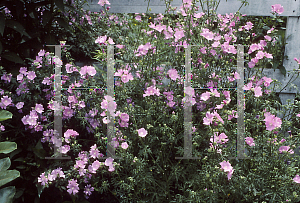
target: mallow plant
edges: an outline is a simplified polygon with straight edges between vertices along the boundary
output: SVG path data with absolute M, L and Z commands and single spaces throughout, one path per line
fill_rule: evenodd
M 272 37 L 277 33 L 273 27 L 268 30 L 265 40 L 246 46 L 245 53 L 254 53 L 255 57 L 246 59 L 245 96 L 245 145 L 249 159 L 228 159 L 236 155 L 237 101 L 236 81 L 242 78 L 233 66 L 237 61 L 237 50 L 234 44 L 245 44 L 247 40 L 235 38 L 238 32 L 251 33 L 252 23 L 238 25 L 241 14 L 217 15 L 211 10 L 200 13 L 194 13 L 197 9 L 192 1 L 184 0 L 177 22 L 172 22 L 161 14 L 156 17 L 153 24 L 142 21 L 140 14 L 134 18 L 143 25 L 133 25 L 133 18 L 126 19 L 134 31 L 144 28 L 130 37 L 137 39 L 112 38 L 105 34 L 95 39 L 95 43 L 101 45 L 117 45 L 115 80 L 115 97 L 108 96 L 106 90 L 76 90 L 71 88 L 97 87 L 101 71 L 98 67 L 88 66 L 78 67 L 70 63 L 64 64 L 57 58 L 50 57 L 49 53 L 41 50 L 28 72 L 26 67 L 21 68 L 17 79 L 22 87 L 18 87 L 18 93 L 22 94 L 29 90 L 26 85 L 34 87 L 35 81 L 39 81 L 47 95 L 48 104 L 36 103 L 28 115 L 23 116 L 22 123 L 31 131 L 41 132 L 43 143 L 49 142 L 51 147 L 57 143 L 53 130 L 53 111 L 56 103 L 53 92 L 54 74 L 47 78 L 38 78 L 44 75 L 42 67 L 64 66 L 66 72 L 62 77 L 62 85 L 71 89 L 62 92 L 63 145 L 59 147 L 60 153 L 73 157 L 70 161 L 61 161 L 59 168 L 54 164 L 37 178 L 37 183 L 45 187 L 54 184 L 71 195 L 74 203 L 95 193 L 110 193 L 120 202 L 225 202 L 298 201 L 298 185 L 299 181 L 298 156 L 294 153 L 298 139 L 299 128 L 293 128 L 289 136 L 285 136 L 290 126 L 289 120 L 284 120 L 276 115 L 290 109 L 292 119 L 298 119 L 295 105 L 282 106 L 274 90 L 278 82 L 263 74 L 262 70 L 265 63 L 272 59 L 272 54 L 264 51 L 266 47 L 272 46 Z M 192 156 L 198 159 L 174 159 L 184 155 L 184 106 L 188 103 L 192 103 L 193 143 Z M 185 49 L 188 44 L 199 45 L 192 48 L 192 76 L 192 87 L 184 88 L 185 72 Z M 111 143 L 107 143 L 107 125 L 111 122 L 115 123 L 115 136 Z M 117 157 L 123 159 L 115 159 L 105 154 L 107 145 L 113 146 Z M 9 97 L 3 96 L 2 107 L 6 108 L 13 101 Z M 276 4 L 273 14 L 280 14 L 282 8 Z M 102 60 L 105 55 L 100 54 L 95 57 L 106 66 Z M 107 52 L 107 48 L 101 46 L 99 53 Z M 22 104 L 17 102 L 16 107 L 21 109 Z M 108 114 L 113 115 L 115 119 L 108 118 Z M 198 90 L 194 86 L 207 88 Z M 104 5 L 110 2 L 98 1 Z M 105 85 L 105 71 L 103 81 Z

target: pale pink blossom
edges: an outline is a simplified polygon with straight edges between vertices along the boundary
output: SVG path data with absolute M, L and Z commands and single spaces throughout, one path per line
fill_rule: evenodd
M 293 179 L 294 182 L 299 183 L 300 183 L 300 176 L 297 174 Z
M 282 146 L 279 148 L 279 151 L 280 153 L 284 152 L 284 151 L 289 152 L 290 154 L 294 154 L 294 151 L 292 149 L 290 149 L 290 146 Z M 290 150 L 289 150 L 290 149 Z
M 282 6 L 279 4 L 274 4 L 276 5 L 272 5 L 272 12 L 274 13 L 278 13 L 279 15 L 283 13 L 284 11 L 283 6 Z
M 147 130 L 143 129 L 145 128 L 139 128 L 141 129 L 137 130 L 140 137 L 144 137 L 148 134 Z
M 246 137 L 245 140 L 246 143 L 250 146 L 255 146 L 254 139 L 250 137 Z
M 260 86 L 256 86 L 253 90 L 255 95 L 253 96 L 258 97 L 262 96 L 262 88 Z
M 123 142 L 121 145 L 121 146 L 123 149 L 127 149 L 128 147 L 128 146 L 127 142 Z
M 110 5 L 109 1 L 107 0 L 99 0 L 98 4 L 101 6 L 104 6 L 105 4 Z

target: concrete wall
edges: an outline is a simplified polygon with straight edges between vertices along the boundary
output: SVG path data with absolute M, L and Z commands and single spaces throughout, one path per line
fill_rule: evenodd
M 243 7 L 240 11 L 241 13 L 249 15 L 264 16 L 271 16 L 271 5 L 280 4 L 284 7 L 284 11 L 281 16 L 300 16 L 300 0 L 248 0 L 249 4 L 247 7 Z M 109 11 L 111 13 L 146 13 L 148 4 L 148 0 L 109 0 L 111 5 L 105 5 L 111 7 Z M 240 1 L 236 0 L 221 0 L 221 1 L 217 10 L 217 13 L 223 14 L 230 13 L 235 13 L 240 7 L 242 5 Z M 149 13 L 164 13 L 166 8 L 164 0 L 150 0 L 149 7 L 153 10 Z M 84 7 L 84 9 L 87 9 L 93 12 L 99 12 L 102 7 L 98 4 L 97 4 L 99 0 L 88 0 L 89 6 Z M 182 4 L 182 0 L 174 0 L 171 4 L 172 7 L 177 7 L 177 11 L 179 8 Z M 202 10 L 199 2 L 195 5 L 200 7 L 198 12 L 202 12 Z

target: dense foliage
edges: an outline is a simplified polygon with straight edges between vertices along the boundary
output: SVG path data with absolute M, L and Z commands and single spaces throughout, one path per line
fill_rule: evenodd
M 207 13 L 193 18 L 186 17 L 182 13 L 177 15 L 131 14 L 110 14 L 105 10 L 102 14 L 79 15 L 70 27 L 77 31 L 73 35 L 60 22 L 51 32 L 60 34 L 55 42 L 62 38 L 73 46 L 63 50 L 63 87 L 75 86 L 77 81 L 84 87 L 99 86 L 99 82 L 105 84 L 107 47 L 96 47 L 95 40 L 99 35 L 98 43 L 105 38 L 102 44 L 110 44 L 112 39 L 116 45 L 125 45 L 115 48 L 116 72 L 127 69 L 129 63 L 135 79 L 126 81 L 128 75 L 116 80 L 115 86 L 117 110 L 126 117 L 125 113 L 129 114 L 128 127 L 121 117 L 115 121 L 118 129 L 117 155 L 125 159 L 102 163 L 100 168 L 94 175 L 91 169 L 86 168 L 87 177 L 94 190 L 87 201 L 136 202 L 158 201 L 163 202 L 202 202 L 234 202 L 238 201 L 251 202 L 271 201 L 279 199 L 297 201 L 297 185 L 292 180 L 298 172 L 297 165 L 299 160 L 295 154 L 279 153 L 278 148 L 284 144 L 294 150 L 298 140 L 299 127 L 297 115 L 299 107 L 299 102 L 283 108 L 277 93 L 270 91 L 277 84 L 274 80 L 271 86 L 263 85 L 269 81 L 259 73 L 265 66 L 282 69 L 284 38 L 280 30 L 285 26 L 285 19 L 278 17 L 249 17 L 239 15 L 221 18 L 210 11 L 211 22 L 206 25 Z M 70 128 L 79 133 L 71 141 L 69 151 L 63 148 L 73 161 L 55 160 L 45 160 L 44 156 L 52 156 L 52 145 L 43 141 L 51 141 L 45 134 L 46 129 L 53 129 L 53 108 L 49 101 L 53 100 L 53 63 L 50 56 L 39 48 L 31 58 L 28 69 L 21 68 L 11 77 L 7 69 L 1 70 L 2 80 L 1 89 L 5 90 L 1 94 L 12 98 L 13 104 L 8 105 L 2 97 L 2 108 L 7 107 L 14 115 L 13 119 L 3 122 L 6 130 L 1 133 L 1 139 L 17 142 L 19 147 L 11 154 L 12 166 L 20 171 L 21 177 L 10 184 L 17 185 L 16 202 L 51 202 L 69 200 L 83 201 L 88 196 L 86 180 L 74 167 L 80 152 L 84 151 L 89 152 L 89 164 L 98 163 L 90 155 L 98 151 L 105 155 L 107 143 L 105 139 L 107 133 L 105 121 L 100 114 L 105 109 L 100 101 L 104 102 L 105 91 L 78 90 L 71 92 L 63 91 L 62 101 L 64 106 L 63 133 Z M 184 94 L 182 81 L 185 49 L 172 47 L 175 35 L 178 43 L 185 44 L 190 42 L 207 48 L 207 54 L 196 47 L 192 47 L 193 85 L 209 87 L 213 82 L 219 82 L 219 78 L 236 77 L 232 64 L 236 64 L 236 54 L 228 52 L 224 53 L 216 48 L 216 55 L 211 52 L 212 41 L 203 36 L 203 27 L 224 37 L 229 30 L 219 30 L 226 18 L 230 22 L 235 22 L 232 28 L 243 30 L 235 33 L 237 43 L 248 45 L 255 43 L 260 44 L 262 39 L 267 43 L 264 52 L 273 54 L 273 58 L 264 57 L 251 69 L 251 58 L 257 57 L 254 52 L 244 61 L 249 73 L 245 79 L 248 84 L 252 81 L 254 87 L 244 94 L 247 99 L 245 112 L 246 130 L 245 136 L 255 139 L 255 146 L 247 145 L 248 155 L 255 158 L 248 160 L 229 160 L 234 170 L 230 180 L 220 168 L 220 162 L 235 154 L 236 119 L 232 110 L 236 108 L 236 91 L 231 91 L 231 101 L 218 111 L 224 122 L 215 119 L 211 126 L 203 123 L 208 111 L 216 110 L 216 106 L 228 99 L 225 93 L 219 90 L 221 97 L 214 97 L 218 92 L 212 93 L 210 99 L 204 101 L 202 94 L 207 94 L 205 90 L 195 90 L 195 98 L 196 103 L 193 107 L 193 156 L 199 157 L 199 160 L 175 160 L 183 155 L 184 149 L 183 102 Z M 90 57 L 94 55 L 104 69 L 96 68 L 97 73 L 93 78 L 89 75 L 80 78 L 76 71 L 70 74 L 75 61 L 84 56 Z M 274 115 L 282 108 L 291 109 L 291 121 L 282 120 L 281 130 L 266 131 L 264 110 Z M 228 136 L 227 146 L 219 144 L 217 150 L 210 147 L 211 137 L 217 132 L 222 132 Z M 45 189 L 40 183 L 51 179 L 50 173 L 59 167 L 63 169 L 65 177 L 56 180 Z M 167 35 L 159 30 L 158 22 L 173 29 L 172 37 L 166 39 Z M 151 90 L 151 84 L 159 89 L 162 96 L 154 95 L 142 96 Z M 80 192 L 69 195 L 70 185 L 76 186 L 74 177 L 80 185 Z M 222 81 L 222 87 L 235 87 L 235 82 Z M 183 30 L 190 35 L 184 38 L 174 32 Z M 172 76 L 177 71 L 180 78 L 174 80 L 170 74 L 170 66 L 176 69 L 171 71 Z M 85 108 L 78 104 L 76 100 L 86 103 Z M 161 83 L 164 77 L 168 77 L 168 83 Z M 148 44 L 152 45 L 148 49 L 139 46 Z M 140 136 L 144 132 L 142 128 L 149 133 L 144 137 Z M 57 5 L 59 14 L 59 1 L 55 1 L 52 5 Z M 166 69 L 162 70 L 161 64 L 167 64 Z M 28 114 L 32 120 L 23 119 Z M 277 137 L 276 145 L 270 144 Z M 263 95 L 256 91 L 261 87 Z M 268 41 L 265 36 L 271 37 L 273 41 Z M 77 67 L 79 73 L 85 69 Z M 41 181 L 42 172 L 46 178 Z M 289 129 L 291 135 L 285 137 Z M 220 148 L 224 154 L 217 153 Z M 90 147 L 97 145 L 97 150 Z M 275 30 L 269 32 L 273 25 Z M 94 69 L 88 68 L 90 74 Z M 250 50 L 247 46 L 244 53 Z M 222 38 L 221 44 L 227 40 Z M 248 25 L 251 20 L 253 27 Z M 188 16 L 192 15 L 187 11 Z

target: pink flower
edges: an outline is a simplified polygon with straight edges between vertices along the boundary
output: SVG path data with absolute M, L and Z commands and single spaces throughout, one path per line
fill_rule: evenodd
M 16 104 L 16 108 L 19 109 L 23 108 L 24 102 L 19 102 Z
M 283 6 L 282 6 L 279 4 L 274 4 L 276 5 L 272 5 L 272 12 L 274 13 L 278 13 L 279 15 L 283 13 L 284 11 Z
M 229 171 L 227 175 L 228 179 L 229 180 L 230 180 L 235 169 L 233 169 Z
M 250 137 L 246 137 L 245 140 L 246 143 L 250 146 L 255 146 L 254 139 Z
M 105 4 L 110 5 L 109 1 L 107 0 L 99 0 L 98 4 L 101 6 L 104 6 Z
M 100 154 L 98 148 L 97 150 L 97 146 L 95 143 L 91 148 L 89 154 L 90 152 L 90 157 L 95 159 L 98 158 Z
M 273 80 L 270 78 L 268 78 L 264 76 L 262 79 L 265 81 L 264 86 L 267 87 L 268 87 Z
M 294 60 L 299 64 L 300 64 L 300 57 L 298 60 L 295 56 Z
M 129 115 L 126 113 L 122 113 L 120 116 L 121 120 L 127 122 L 129 121 Z
M 43 49 L 41 49 L 38 54 L 38 56 L 42 57 L 43 56 L 45 55 L 45 50 Z
M 184 33 L 184 31 L 182 30 L 178 30 L 177 32 L 176 30 L 174 37 L 175 35 L 175 40 L 176 42 L 180 39 L 185 36 Z
M 42 105 L 40 104 L 36 104 L 35 109 L 38 113 L 40 113 L 44 112 L 44 109 Z
M 272 115 L 268 112 L 264 114 L 265 118 L 264 120 L 266 123 L 265 122 L 266 128 L 267 130 L 271 131 L 276 128 L 279 127 L 281 127 L 282 122 L 280 118 L 276 117 L 274 116 L 276 115 Z
M 260 86 L 256 86 L 253 90 L 255 95 L 253 96 L 257 97 L 262 96 L 262 90 L 261 92 L 262 88 Z
M 196 18 L 200 18 L 204 15 L 206 14 L 202 12 L 200 13 L 194 14 L 195 19 Z
M 12 101 L 10 97 L 6 96 L 4 96 L 1 100 L 1 104 L 2 102 L 5 106 L 5 107 L 11 104 Z
M 251 61 L 248 63 L 249 68 L 253 68 L 255 65 L 255 63 Z
M 172 68 L 173 69 L 168 70 L 169 77 L 173 80 L 176 80 L 177 78 L 180 79 L 179 75 L 178 74 L 177 70 Z
M 121 145 L 121 146 L 123 149 L 127 149 L 128 147 L 128 146 L 127 142 L 123 142 Z
M 223 125 L 224 123 L 224 122 L 222 118 L 220 116 L 216 111 L 214 111 L 214 115 Z
M 294 154 L 294 151 L 292 149 L 290 150 L 289 151 L 290 147 L 291 146 L 282 146 L 279 148 L 279 152 L 281 153 L 285 151 L 291 153 L 289 154 Z
M 297 174 L 293 179 L 294 182 L 299 183 L 300 183 L 300 176 Z
M 116 44 L 112 41 L 114 40 L 109 37 L 108 41 L 110 45 L 111 44 Z
M 141 21 L 141 17 L 142 16 L 138 15 L 134 18 L 138 21 Z
M 96 71 L 94 67 L 92 66 L 83 66 L 80 71 L 80 73 L 82 76 L 87 74 L 87 73 L 92 76 L 94 76 L 96 73 Z
M 214 114 L 213 114 L 209 112 L 207 112 L 206 115 L 207 116 L 203 118 L 203 123 L 204 125 L 208 125 L 212 124 L 213 118 L 214 118 Z
M 190 96 L 194 96 L 195 95 L 194 90 L 192 87 L 187 87 L 184 91 L 184 93 Z
M 258 59 L 262 59 L 265 55 L 264 52 L 260 51 L 258 51 L 256 55 L 257 60 Z
M 212 93 L 208 92 L 204 92 L 206 93 L 202 93 L 200 99 L 204 101 L 206 101 L 210 98 L 210 94 Z
M 69 145 L 65 145 L 60 147 L 60 152 L 64 154 L 65 154 L 70 150 L 70 146 Z
M 90 76 L 94 76 L 96 73 L 96 71 L 94 67 L 92 66 L 87 66 L 87 72 Z
M 107 39 L 107 38 L 106 34 L 105 36 L 99 36 L 95 41 L 95 43 L 99 43 L 100 45 L 105 43 Z
M 244 90 L 250 90 L 252 87 L 252 82 L 249 82 L 248 84 L 244 86 Z
M 105 162 L 105 166 L 109 166 L 109 167 L 113 166 L 113 161 L 114 159 L 110 157 L 106 159 Z
M 265 35 L 264 38 L 269 41 L 273 40 L 271 39 L 273 38 L 267 35 Z
M 225 171 L 223 172 L 231 172 L 229 171 L 233 170 L 233 168 L 230 163 L 229 161 L 224 161 L 220 163 L 218 164 L 220 164 L 222 169 Z
M 93 171 L 97 171 L 100 167 L 101 164 L 100 163 L 98 160 L 96 160 L 92 163 L 92 167 Z
M 92 185 L 88 184 L 89 185 L 85 186 L 85 190 L 84 191 L 85 195 L 89 196 L 93 193 L 90 193 L 94 191 L 94 188 L 90 186 Z M 86 197 L 87 199 L 89 198 L 87 197 Z
M 147 94 L 143 94 L 143 98 L 144 97 L 156 94 L 158 97 L 160 94 L 160 93 L 158 89 L 156 87 L 152 86 L 150 88 L 149 86 L 145 92 Z
M 253 27 L 253 23 L 249 22 L 248 23 L 247 21 L 246 26 L 243 27 L 247 30 L 249 30 Z
M 33 71 L 29 71 L 27 75 L 27 77 L 29 80 L 33 80 L 36 76 L 35 72 Z
M 64 134 L 65 140 L 67 143 L 70 143 L 69 138 L 71 137 L 75 137 L 79 135 L 78 132 L 77 132 L 72 129 L 68 129 Z
M 212 94 L 213 95 L 211 96 L 220 97 L 220 93 L 215 89 L 210 89 L 210 90 Z
M 237 79 L 241 79 L 239 74 L 236 72 L 234 74 L 234 78 Z
M 45 186 L 46 183 L 47 185 L 48 179 L 45 175 L 45 172 L 41 174 L 39 178 L 38 176 L 38 182 L 42 183 L 40 184 L 44 186 Z
M 79 188 L 78 185 L 77 180 L 75 180 L 71 179 L 70 181 L 69 179 L 69 183 L 67 187 L 68 188 L 70 188 L 66 191 L 70 194 L 74 193 L 72 194 L 74 195 L 79 192 Z
M 142 129 L 137 130 L 140 137 L 145 137 L 147 134 L 147 130 L 144 129 L 144 128 L 140 128 Z
M 19 71 L 21 74 L 27 75 L 27 67 L 21 67 Z
M 6 73 L 4 73 L 1 78 L 1 80 L 4 80 L 10 82 L 11 80 L 12 75 L 11 72 L 8 76 Z M 5 83 L 7 83 L 6 81 Z
M 77 168 L 85 168 L 85 166 L 86 162 L 83 160 L 76 160 L 76 163 L 74 167 Z
M 214 33 L 210 32 L 209 29 L 204 28 L 203 27 L 202 32 L 200 35 L 204 37 L 208 40 L 210 40 L 214 39 Z

